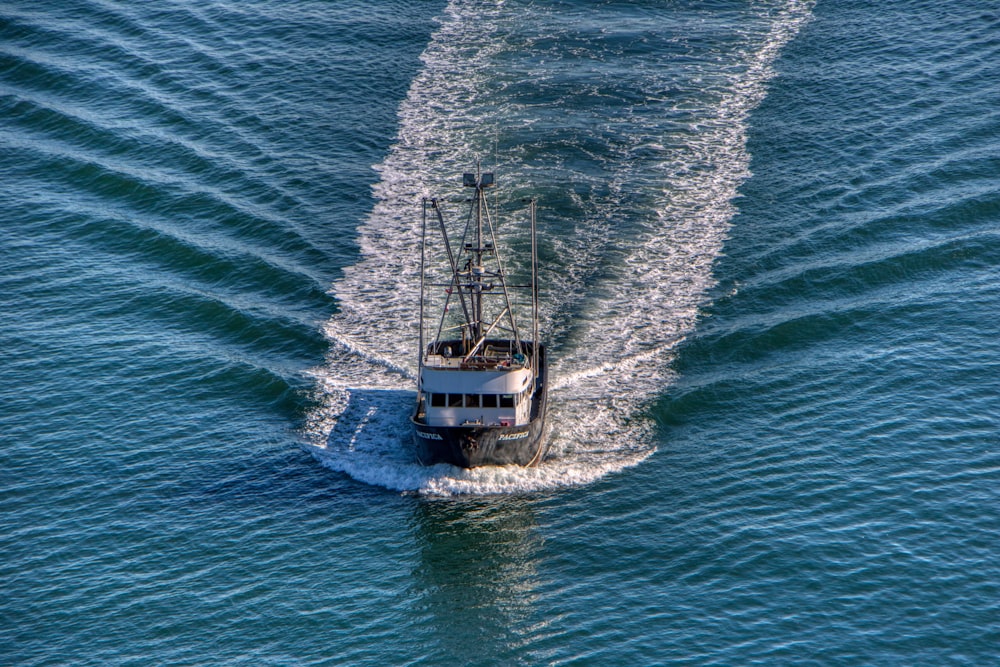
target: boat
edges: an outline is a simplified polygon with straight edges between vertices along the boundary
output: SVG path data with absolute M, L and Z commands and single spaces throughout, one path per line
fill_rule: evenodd
M 539 340 L 538 269 L 534 199 L 526 199 L 530 229 L 530 257 L 516 257 L 518 266 L 530 265 L 530 278 L 517 280 L 506 272 L 497 242 L 497 205 L 489 203 L 487 192 L 496 188 L 494 173 L 483 173 L 478 165 L 475 172 L 463 174 L 463 186 L 475 192 L 464 201 L 470 205 L 460 235 L 450 233 L 445 219 L 442 200 L 426 197 L 423 202 L 420 272 L 420 326 L 416 408 L 411 418 L 417 459 L 424 466 L 445 463 L 464 468 L 511 465 L 536 466 L 544 459 L 546 448 L 547 367 L 545 346 Z M 531 322 L 522 329 L 518 317 Z

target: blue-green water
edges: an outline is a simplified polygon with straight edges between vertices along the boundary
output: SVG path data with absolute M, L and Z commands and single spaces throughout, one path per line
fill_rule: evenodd
M 244 665 L 1000 665 L 1000 12 L 994 2 L 718 1 L 468 1 L 135 3 L 11 1 L 0 8 L 0 665 Z M 552 455 L 539 469 L 463 471 L 416 466 L 405 433 L 412 386 L 419 197 L 454 194 L 455 178 L 478 158 L 497 169 L 505 202 L 539 196 L 546 335 L 553 350 Z M 527 238 L 508 224 L 502 240 L 516 259 Z

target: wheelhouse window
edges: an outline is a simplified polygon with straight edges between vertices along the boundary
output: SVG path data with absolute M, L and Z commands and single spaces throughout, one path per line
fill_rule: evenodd
M 484 408 L 488 409 L 507 408 L 513 408 L 528 396 L 528 390 L 517 394 L 453 394 L 428 392 L 425 399 L 430 406 L 436 408 Z

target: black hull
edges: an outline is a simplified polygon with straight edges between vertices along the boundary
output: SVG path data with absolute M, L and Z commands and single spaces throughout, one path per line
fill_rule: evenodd
M 505 465 L 534 466 L 539 464 L 544 457 L 545 448 L 544 415 L 526 425 L 502 427 L 486 426 L 430 426 L 414 421 L 414 440 L 419 462 L 424 465 L 447 463 L 464 468 Z

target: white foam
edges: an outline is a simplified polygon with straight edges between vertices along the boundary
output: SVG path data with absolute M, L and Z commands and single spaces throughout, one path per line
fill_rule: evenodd
M 693 327 L 712 283 L 712 263 L 722 250 L 739 185 L 749 176 L 746 143 L 747 116 L 763 97 L 774 59 L 809 16 L 811 4 L 790 0 L 775 12 L 757 17 L 765 29 L 748 33 L 711 71 L 692 74 L 690 99 L 671 100 L 661 92 L 676 85 L 669 65 L 647 68 L 643 108 L 620 106 L 600 120 L 606 133 L 632 142 L 622 147 L 610 138 L 587 173 L 560 165 L 552 155 L 552 164 L 517 163 L 504 166 L 503 179 L 529 190 L 554 178 L 589 185 L 604 195 L 594 200 L 575 199 L 581 217 L 569 221 L 575 232 L 546 239 L 564 263 L 557 272 L 543 273 L 549 287 L 543 291 L 547 339 L 582 341 L 555 347 L 550 400 L 552 455 L 538 468 L 483 468 L 465 471 L 449 466 L 419 467 L 409 445 L 415 367 L 420 197 L 454 192 L 453 182 L 498 125 L 532 129 L 546 112 L 573 116 L 573 108 L 535 110 L 521 103 L 502 108 L 487 93 L 498 61 L 536 73 L 539 81 L 552 74 L 542 62 L 521 63 L 505 37 L 519 27 L 562 29 L 565 16 L 524 16 L 533 6 L 453 1 L 422 58 L 424 65 L 401 106 L 399 139 L 381 165 L 374 210 L 357 232 L 362 256 L 333 288 L 342 308 L 325 329 L 333 344 L 325 367 L 316 371 L 320 406 L 308 419 L 309 449 L 321 463 L 361 481 L 399 491 L 438 494 L 483 494 L 528 492 L 586 483 L 638 463 L 655 452 L 655 430 L 642 411 L 672 382 L 669 367 L 676 346 Z M 665 115 L 681 107 L 693 121 L 680 130 L 664 131 L 664 119 L 649 111 L 649 104 L 660 104 Z M 710 77 L 713 85 L 703 99 L 694 80 Z

